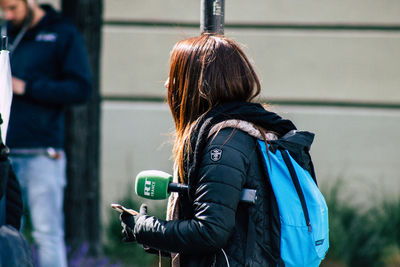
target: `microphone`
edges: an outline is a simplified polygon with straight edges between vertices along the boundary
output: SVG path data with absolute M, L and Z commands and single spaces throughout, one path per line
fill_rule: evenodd
M 188 189 L 187 185 L 176 183 L 172 183 L 173 179 L 172 175 L 162 171 L 154 170 L 146 170 L 141 172 L 136 176 L 135 187 L 135 191 L 138 196 L 149 199 L 158 200 L 164 199 L 168 198 L 171 192 L 187 193 Z
M 169 174 L 162 171 L 156 170 L 146 170 L 141 172 L 136 176 L 135 187 L 135 191 L 137 195 L 144 198 L 156 200 L 167 199 L 171 192 L 186 193 L 188 192 L 188 186 L 183 184 L 177 183 L 173 183 L 173 177 Z M 240 202 L 249 203 L 254 204 L 257 198 L 256 194 L 256 190 L 252 189 L 248 189 L 244 188 L 241 193 Z

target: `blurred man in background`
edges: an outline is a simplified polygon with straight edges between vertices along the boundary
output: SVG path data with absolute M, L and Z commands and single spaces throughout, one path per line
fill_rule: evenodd
M 24 200 L 30 212 L 33 229 L 33 236 L 38 246 L 40 266 L 52 266 L 62 267 L 67 266 L 64 238 L 64 221 L 63 208 L 64 190 L 66 182 L 66 161 L 64 151 L 64 110 L 69 105 L 83 103 L 87 100 L 90 94 L 91 83 L 89 67 L 84 43 L 76 28 L 49 5 L 40 5 L 34 0 L 0 0 L 0 7 L 6 22 L 2 27 L 2 35 L 8 35 L 12 76 L 13 91 L 14 95 L 11 110 L 7 139 L 7 144 L 10 148 L 10 158 L 17 177 L 21 186 Z

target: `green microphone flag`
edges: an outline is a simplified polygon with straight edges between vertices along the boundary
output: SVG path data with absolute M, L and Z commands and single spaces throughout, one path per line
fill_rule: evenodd
M 147 170 L 139 173 L 136 178 L 135 187 L 135 191 L 137 195 L 145 198 L 150 199 L 159 200 L 168 198 L 170 194 L 168 187 L 169 183 L 171 183 L 173 179 L 172 175 L 162 171 L 156 170 Z

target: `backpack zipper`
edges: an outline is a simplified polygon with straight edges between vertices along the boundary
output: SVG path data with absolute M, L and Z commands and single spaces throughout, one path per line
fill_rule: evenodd
M 299 181 L 292 163 L 286 150 L 280 150 L 284 161 L 287 166 L 294 185 L 297 193 L 299 197 L 304 215 L 306 223 L 308 227 L 309 232 L 312 232 L 312 229 L 308 211 L 304 195 L 300 185 Z

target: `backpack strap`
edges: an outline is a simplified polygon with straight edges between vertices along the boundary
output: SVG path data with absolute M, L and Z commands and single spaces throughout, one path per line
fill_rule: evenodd
M 312 132 L 304 131 L 293 130 L 288 133 L 279 139 L 274 141 L 270 142 L 271 147 L 270 147 L 272 151 L 276 151 L 277 149 L 281 150 L 285 150 L 289 151 L 291 156 L 300 166 L 308 171 L 311 175 L 316 185 L 318 185 L 317 182 L 314 168 L 309 151 L 315 135 Z
M 309 214 L 306 203 L 304 195 L 300 185 L 299 181 L 292 163 L 286 150 L 280 150 L 283 159 L 288 169 L 294 185 L 301 204 L 304 215 L 306 222 L 307 227 L 308 225 L 309 231 L 311 231 L 311 226 Z

